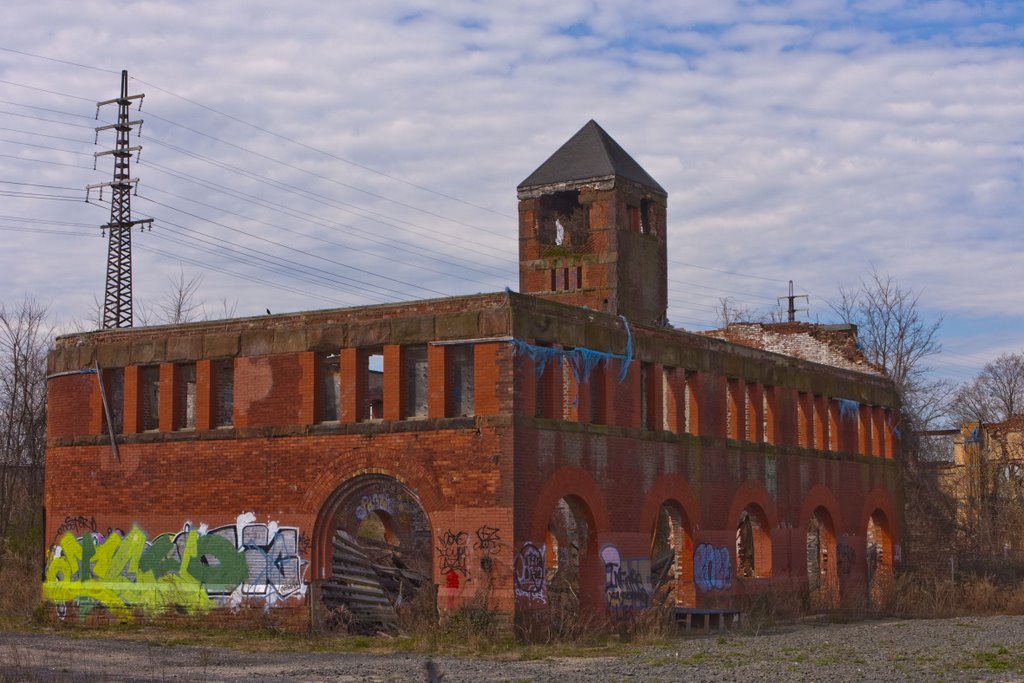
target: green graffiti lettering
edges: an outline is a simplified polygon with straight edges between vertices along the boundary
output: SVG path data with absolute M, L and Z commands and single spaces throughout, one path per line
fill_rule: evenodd
M 48 564 L 43 590 L 43 597 L 55 603 L 78 602 L 80 617 L 97 605 L 122 618 L 130 619 L 136 609 L 150 614 L 177 606 L 190 613 L 207 611 L 214 606 L 206 584 L 214 583 L 218 592 L 229 592 L 248 578 L 245 561 L 228 540 L 218 537 L 201 537 L 193 529 L 186 533 L 184 548 L 180 561 L 172 556 L 175 545 L 167 535 L 159 536 L 152 545 L 147 545 L 144 532 L 135 525 L 124 538 L 114 533 L 97 547 L 90 533 L 77 540 L 70 532 L 66 533 Z M 218 560 L 217 566 L 205 566 L 200 558 L 200 538 L 205 552 Z
M 219 604 L 238 604 L 241 600 L 262 601 L 266 607 L 304 595 L 306 588 L 302 578 L 305 563 L 298 554 L 299 529 L 295 527 L 278 527 L 277 523 L 258 524 L 248 512 L 233 524 L 204 533 L 188 526 L 179 534 L 162 534 L 150 540 L 136 524 L 127 534 L 113 533 L 101 542 L 90 532 L 77 539 L 70 531 L 64 534 L 49 555 L 42 590 L 44 599 L 60 606 L 75 603 L 80 618 L 99 606 L 127 621 L 137 613 L 151 614 L 170 609 L 180 609 L 190 613 L 206 612 Z
M 139 569 L 145 572 L 151 572 L 157 580 L 166 574 L 177 571 L 180 564 L 178 560 L 167 556 L 176 549 L 169 534 L 163 534 L 155 539 L 142 553 L 139 563 Z
M 221 536 L 207 535 L 198 538 L 198 556 L 191 558 L 187 566 L 188 573 L 206 587 L 209 592 L 223 593 L 228 592 L 248 578 L 248 570 L 244 556 L 231 542 Z

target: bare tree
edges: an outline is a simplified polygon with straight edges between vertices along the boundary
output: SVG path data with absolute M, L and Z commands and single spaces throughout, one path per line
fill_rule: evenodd
M 722 328 L 737 323 L 773 323 L 782 321 L 781 311 L 760 312 L 754 308 L 737 302 L 734 297 L 719 297 L 719 304 L 715 311 L 717 321 Z
M 13 521 L 32 528 L 41 523 L 43 471 L 46 431 L 46 358 L 51 331 L 47 325 L 47 309 L 27 297 L 20 305 L 9 307 L 0 304 L 0 551 Z
M 172 324 L 179 324 L 193 321 L 199 318 L 199 312 L 202 308 L 202 303 L 195 300 L 203 279 L 201 273 L 186 280 L 183 269 L 179 267 L 179 273 L 177 277 L 168 278 L 170 288 L 164 296 L 156 302 L 156 306 L 159 316 L 160 322 Z
M 897 386 L 911 415 L 921 427 L 925 416 L 931 421 L 937 418 L 936 411 L 944 412 L 950 390 L 949 382 L 928 380 L 929 369 L 924 361 L 942 351 L 937 335 L 943 321 L 941 315 L 933 320 L 926 320 L 920 309 L 920 293 L 902 288 L 894 276 L 872 268 L 860 281 L 859 288 L 852 290 L 840 288 L 839 298 L 829 304 L 844 322 L 858 325 L 858 341 L 867 359 L 885 371 Z
M 959 388 L 954 403 L 954 412 L 964 422 L 999 422 L 1024 412 L 1024 354 L 1003 354 L 984 366 L 977 376 Z

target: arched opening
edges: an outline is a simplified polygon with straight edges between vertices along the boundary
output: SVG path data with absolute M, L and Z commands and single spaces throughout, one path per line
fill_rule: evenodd
M 320 513 L 329 527 L 317 540 L 325 546 L 319 553 L 325 560 L 320 591 L 328 625 L 343 625 L 355 632 L 397 631 L 404 608 L 424 589 L 432 586 L 432 547 L 429 521 L 415 494 L 398 480 L 382 475 L 364 475 L 346 482 L 331 495 Z M 433 606 L 433 597 L 426 597 L 427 601 Z
M 566 496 L 557 502 L 550 518 L 547 531 L 546 568 L 548 603 L 553 613 L 574 616 L 589 602 L 584 590 L 597 567 L 596 544 L 592 514 L 584 502 L 576 496 Z
M 766 514 L 758 504 L 749 504 L 741 513 L 737 524 L 736 537 L 737 575 L 741 578 L 757 578 L 771 576 L 772 560 L 771 536 Z
M 372 510 L 367 512 L 366 516 L 357 526 L 355 535 L 357 540 L 378 545 L 388 545 L 396 547 L 401 545 L 401 539 L 397 537 L 393 529 L 393 523 L 389 514 L 381 510 Z
M 886 515 L 879 509 L 872 513 L 867 523 L 866 540 L 867 585 L 869 606 L 873 609 L 886 607 L 891 599 L 894 584 L 893 567 L 893 544 Z
M 836 539 L 832 517 L 825 507 L 819 506 L 813 512 L 808 522 L 806 541 L 807 574 L 810 608 L 816 610 L 826 610 L 839 608 L 839 585 L 837 561 Z
M 693 551 L 692 534 L 689 522 L 682 508 L 676 502 L 671 501 L 661 504 L 652 534 L 651 553 L 651 582 L 653 589 L 653 604 L 672 605 L 687 607 L 696 607 L 696 594 L 694 582 Z

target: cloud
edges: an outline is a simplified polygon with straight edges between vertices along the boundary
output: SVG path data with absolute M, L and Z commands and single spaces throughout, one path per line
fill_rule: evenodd
M 137 212 L 156 217 L 154 231 L 136 236 L 135 283 L 139 298 L 154 300 L 178 268 L 205 270 L 206 299 L 238 299 L 240 314 L 494 290 L 517 285 L 516 185 L 586 121 L 594 117 L 668 189 L 672 318 L 690 327 L 711 324 L 719 296 L 738 296 L 745 305 L 769 306 L 793 278 L 825 316 L 821 301 L 874 265 L 925 293 L 922 302 L 951 321 L 982 315 L 985 326 L 956 326 L 958 336 L 986 349 L 986 330 L 1024 314 L 1024 302 L 1013 287 L 1024 173 L 1022 12 L 1011 2 L 701 2 L 384 2 L 363 6 L 305 2 L 222 5 L 194 2 L 118 4 L 86 0 L 71 17 L 56 3 L 27 4 L 7 18 L 6 47 L 70 63 L 0 51 L 0 125 L 0 139 L 0 180 L 75 188 L 110 178 L 109 163 L 92 170 L 94 101 L 114 96 L 121 67 L 132 73 L 132 91 L 146 91 Z M 0 226 L 91 233 L 93 237 L 6 231 L 0 286 L 10 296 L 33 291 L 64 317 L 78 317 L 102 291 L 105 243 L 97 236 L 107 208 L 38 198 L 10 197 Z

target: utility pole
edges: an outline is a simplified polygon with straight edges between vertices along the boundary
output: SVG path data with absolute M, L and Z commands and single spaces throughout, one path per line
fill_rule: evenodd
M 794 295 L 794 285 L 792 280 L 789 280 L 789 292 L 788 296 L 782 297 L 777 297 L 777 300 L 781 302 L 784 298 L 788 300 L 788 322 L 795 322 L 795 317 L 797 312 L 805 312 L 809 314 L 809 308 L 795 309 L 795 300 L 802 297 L 809 304 L 809 299 L 808 295 Z
M 137 125 L 141 128 L 142 120 L 130 120 L 129 111 L 132 100 L 138 100 L 140 111 L 144 94 L 128 96 L 128 72 L 124 69 L 121 74 L 121 89 L 119 98 L 97 102 L 97 120 L 101 106 L 112 104 L 118 104 L 118 123 L 96 127 L 96 142 L 101 131 L 116 130 L 116 144 L 114 149 L 95 153 L 94 160 L 107 155 L 114 156 L 113 180 L 109 182 L 87 185 L 87 202 L 89 190 L 99 188 L 102 199 L 102 188 L 111 187 L 111 210 L 109 222 L 100 228 L 109 235 L 106 273 L 106 283 L 102 325 L 103 329 L 126 327 L 133 327 L 132 283 L 131 228 L 139 224 L 142 230 L 152 223 L 152 219 L 132 220 L 130 201 L 132 189 L 139 180 L 130 176 L 130 159 L 133 153 L 141 153 L 141 146 L 129 146 L 129 137 L 132 127 Z

